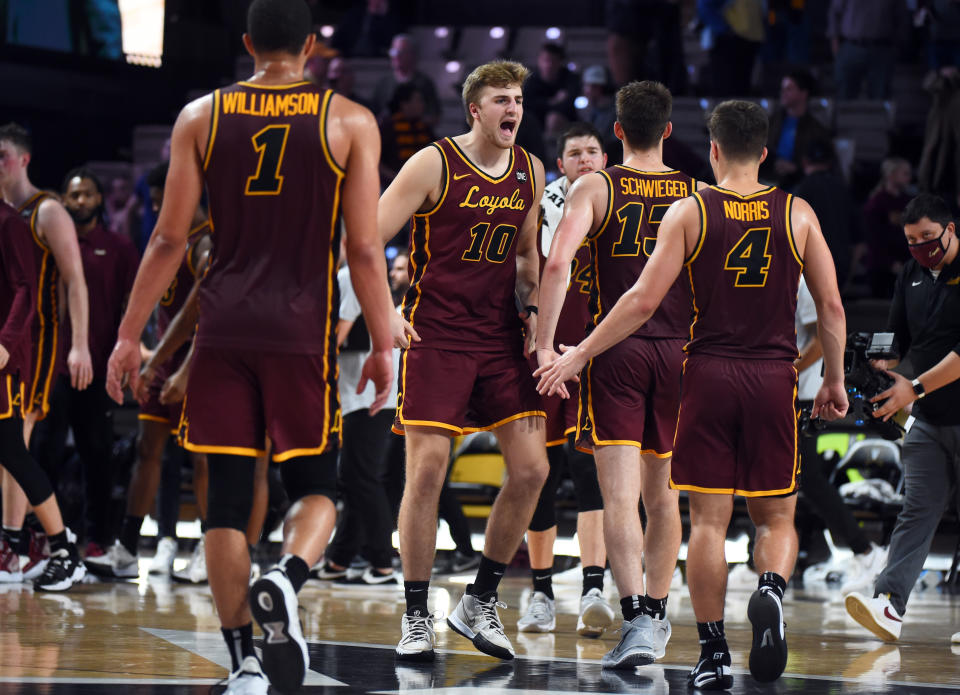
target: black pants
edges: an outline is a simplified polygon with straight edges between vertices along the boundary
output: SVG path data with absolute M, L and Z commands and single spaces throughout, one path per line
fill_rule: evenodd
M 371 417 L 366 409 L 343 416 L 343 445 L 341 451 L 338 478 L 338 485 L 344 504 L 334 537 L 326 553 L 329 560 L 340 566 L 348 566 L 357 552 L 361 551 L 374 567 L 385 568 L 392 565 L 392 549 L 391 536 L 394 525 L 390 501 L 385 484 L 387 474 L 391 429 L 395 413 L 391 410 L 384 410 Z
M 115 513 L 111 502 L 116 473 L 112 452 L 114 439 L 111 403 L 106 393 L 103 379 L 95 379 L 83 392 L 71 388 L 68 376 L 60 376 L 51 395 L 51 406 L 47 417 L 36 425 L 31 442 L 31 452 L 47 474 L 56 490 L 64 459 L 68 429 L 73 431 L 76 449 L 81 461 L 84 479 L 86 539 L 104 546 L 110 543 L 116 535 Z
M 817 437 L 800 436 L 799 441 L 801 461 L 801 499 L 805 506 L 809 506 L 830 532 L 835 541 L 845 541 L 854 552 L 860 554 L 870 550 L 870 542 L 846 505 L 838 491 L 827 479 L 831 465 L 817 453 Z M 801 406 L 808 405 L 811 402 L 801 402 Z

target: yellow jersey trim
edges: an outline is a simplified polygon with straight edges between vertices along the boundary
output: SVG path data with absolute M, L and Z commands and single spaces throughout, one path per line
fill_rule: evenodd
M 149 414 L 140 413 L 137 420 L 146 421 L 158 422 L 166 424 L 173 424 L 171 419 L 153 415 Z
M 261 89 L 274 90 L 280 90 L 289 89 L 306 85 L 311 84 L 309 81 L 304 80 L 298 82 L 280 85 L 266 85 L 245 81 L 241 81 L 237 83 L 239 86 Z
M 556 439 L 558 440 L 547 441 L 546 444 L 547 447 L 551 447 L 558 446 L 562 445 L 566 443 L 566 439 Z
M 546 413 L 542 410 L 537 410 L 533 411 L 526 411 L 518 413 L 503 419 L 492 424 L 480 427 L 471 427 L 463 428 L 462 431 L 465 434 L 489 431 L 501 426 L 520 419 L 531 417 L 539 417 L 546 418 Z
M 441 195 L 434 207 L 427 211 L 414 213 L 414 217 L 426 217 L 431 215 L 439 210 L 446 197 L 450 184 L 450 168 L 446 153 L 442 147 L 437 143 L 433 143 L 429 146 L 435 147 L 441 154 L 443 171 L 443 186 Z
M 221 102 L 221 90 L 218 89 L 213 92 L 213 103 L 211 123 L 207 146 L 203 164 L 203 170 L 206 171 L 209 167 L 219 123 L 219 114 Z
M 671 477 L 669 485 L 671 489 L 708 494 L 714 494 L 737 495 L 748 498 L 763 497 L 781 496 L 797 492 L 796 480 L 790 488 L 780 490 L 760 491 L 750 491 L 733 488 L 710 488 L 691 485 L 676 484 Z
M 635 173 L 646 175 L 668 175 L 682 173 L 678 170 L 674 169 L 666 171 L 652 171 L 637 169 L 624 164 L 617 164 L 613 166 Z
M 607 185 L 608 199 L 605 214 L 597 230 L 590 238 L 595 239 L 599 237 L 606 229 L 613 214 L 614 191 L 612 179 L 607 171 L 603 170 L 596 172 L 602 175 Z
M 14 409 L 14 405 L 12 393 L 12 375 L 6 375 L 6 385 L 8 409 L 4 413 L 0 414 L 0 420 L 9 418 L 13 416 Z
M 792 225 L 792 206 L 794 198 L 793 194 L 788 194 L 786 205 L 785 219 L 788 242 L 794 257 L 802 270 L 804 265 L 797 248 Z
M 699 193 L 695 192 L 691 196 L 697 201 L 700 218 L 700 232 L 697 244 L 687 259 L 683 263 L 688 266 L 695 260 L 704 244 L 707 228 L 707 216 L 704 202 Z
M 743 195 L 734 191 L 715 185 L 708 186 L 709 187 L 726 194 L 731 195 L 743 200 L 747 200 L 755 197 L 769 193 L 775 190 L 776 186 L 770 186 L 764 189 L 747 195 Z
M 444 139 L 449 142 L 459 157 L 482 178 L 491 183 L 499 183 L 507 179 L 507 178 L 514 169 L 515 165 L 515 151 L 512 146 L 510 150 L 510 158 L 509 163 L 504 173 L 498 177 L 492 177 L 477 166 L 470 159 L 450 137 Z
M 262 457 L 267 455 L 267 451 L 253 448 L 232 446 L 200 445 L 191 443 L 184 436 L 182 447 L 189 451 L 200 453 L 207 453 L 232 455 L 254 457 Z
M 328 164 L 335 173 L 342 178 L 345 174 L 345 168 L 337 163 L 330 149 L 327 133 L 327 124 L 330 105 L 334 92 L 331 90 L 327 90 L 324 95 L 321 105 L 320 114 L 320 132 L 321 142 L 325 158 Z
M 271 455 L 274 462 L 283 462 L 296 457 L 319 455 L 328 451 L 328 447 L 317 447 L 313 448 L 300 448 L 287 450 L 278 454 Z

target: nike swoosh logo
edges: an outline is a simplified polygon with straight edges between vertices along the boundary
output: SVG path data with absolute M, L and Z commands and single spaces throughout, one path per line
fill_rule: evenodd
M 896 617 L 890 610 L 890 606 L 885 606 L 884 611 L 884 616 L 889 619 L 899 623 L 903 622 L 901 618 Z
M 453 179 L 456 181 L 460 180 L 471 175 L 469 172 L 467 173 L 458 175 L 456 174 L 453 175 Z
M 915 286 L 914 287 L 919 285 L 922 284 L 922 281 L 916 281 L 918 282 L 914 282 L 913 281 L 912 286 Z

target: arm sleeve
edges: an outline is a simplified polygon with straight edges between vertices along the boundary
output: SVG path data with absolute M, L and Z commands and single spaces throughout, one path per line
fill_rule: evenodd
M 912 265 L 907 263 L 901 271 L 897 278 L 887 324 L 887 330 L 894 333 L 899 345 L 901 360 L 906 356 L 910 346 L 910 339 L 909 326 L 906 313 L 905 280 L 907 270 Z
M 29 231 L 14 223 L 7 222 L 2 232 L 4 239 L 8 242 L 2 245 L 2 261 L 4 272 L 13 291 L 12 305 L 0 331 L 0 343 L 11 353 L 14 347 L 29 334 L 34 311 L 35 289 L 35 269 L 33 257 L 31 252 Z

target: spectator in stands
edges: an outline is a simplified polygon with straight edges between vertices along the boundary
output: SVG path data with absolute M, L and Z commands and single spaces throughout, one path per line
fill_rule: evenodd
M 761 177 L 775 182 L 782 188 L 790 190 L 803 178 L 802 158 L 812 141 L 828 139 L 828 129 L 809 112 L 809 99 L 814 87 L 813 77 L 805 69 L 788 73 L 781 80 L 779 106 L 770 119 L 767 147 L 768 155 L 761 168 Z
M 525 112 L 532 113 L 543 124 L 547 137 L 554 136 L 563 130 L 567 124 L 577 118 L 574 103 L 581 90 L 580 78 L 567 67 L 565 49 L 559 43 L 547 42 L 542 45 L 537 58 L 537 68 L 531 75 L 525 84 L 523 90 Z
M 132 182 L 127 178 L 120 175 L 112 179 L 108 193 L 104 198 L 104 213 L 106 225 L 111 232 L 130 239 L 132 243 L 137 244 L 132 233 L 131 219 L 137 204 L 136 198 L 133 194 Z
M 653 79 L 663 82 L 675 95 L 685 92 L 687 79 L 683 48 L 681 9 L 682 3 L 678 0 L 606 0 L 605 15 L 608 32 L 607 45 L 607 55 L 616 88 L 633 80 Z M 650 66 L 647 61 L 651 41 L 656 43 L 655 64 Z
M 441 107 L 434 81 L 427 75 L 418 69 L 418 54 L 416 46 L 411 36 L 403 34 L 394 37 L 389 50 L 391 65 L 391 73 L 381 78 L 375 86 L 372 105 L 375 114 L 379 116 L 388 108 L 399 85 L 411 84 L 417 87 L 425 103 L 424 122 L 433 128 L 440 121 Z
M 930 21 L 929 63 L 931 68 L 937 70 L 946 67 L 960 68 L 960 3 L 955 0 L 928 0 L 926 9 L 930 15 Z
M 707 91 L 714 96 L 727 98 L 748 96 L 751 92 L 754 63 L 765 38 L 764 28 L 765 24 L 762 0 L 697 0 L 698 13 L 705 26 L 706 42 L 709 47 L 709 81 Z
M 614 97 L 616 90 L 605 67 L 601 65 L 591 65 L 584 70 L 582 79 L 583 87 L 582 92 L 588 103 L 581 113 L 581 120 L 591 123 L 603 137 L 604 152 L 619 149 L 622 154 L 622 147 L 613 148 L 621 143 L 613 131 L 613 126 L 616 121 L 616 114 Z M 622 155 L 613 161 L 621 161 Z
M 795 194 L 809 203 L 817 215 L 823 234 L 833 256 L 837 274 L 838 284 L 842 290 L 850 278 L 853 261 L 852 247 L 860 241 L 860 222 L 857 208 L 850 190 L 842 175 L 838 173 L 833 145 L 828 137 L 823 136 L 812 140 L 807 144 L 802 154 L 802 166 L 805 177 L 796 188 Z
M 80 168 L 67 173 L 62 189 L 64 206 L 74 220 L 90 302 L 89 341 L 94 377 L 90 387 L 84 390 L 73 389 L 65 372 L 59 377 L 53 391 L 50 414 L 35 427 L 32 450 L 53 481 L 57 480 L 69 427 L 73 432 L 77 450 L 83 467 L 86 493 L 86 531 L 89 553 L 100 554 L 114 537 L 111 502 L 114 482 L 112 407 L 105 390 L 106 364 L 114 343 L 125 303 L 132 287 L 139 260 L 135 247 L 128 239 L 108 232 L 102 223 L 102 184 L 92 171 Z
M 386 57 L 392 39 L 402 28 L 398 15 L 391 7 L 389 0 L 354 0 L 353 5 L 344 15 L 331 40 L 330 46 L 346 57 Z
M 944 200 L 931 194 L 922 194 L 910 201 L 902 215 L 906 245 L 912 257 L 903 267 L 897 280 L 887 328 L 896 334 L 902 352 L 912 365 L 913 380 L 890 371 L 895 383 L 872 399 L 880 405 L 873 417 L 887 419 L 912 404 L 913 423 L 903 440 L 902 455 L 905 478 L 904 502 L 891 537 L 886 565 L 874 582 L 866 582 L 861 593 L 852 593 L 844 599 L 849 614 L 874 634 L 889 642 L 899 638 L 909 596 L 921 573 L 942 515 L 946 509 L 960 501 L 952 492 L 960 472 L 960 340 L 960 266 L 956 225 Z M 890 370 L 895 365 L 880 364 Z
M 838 99 L 860 99 L 861 89 L 865 84 L 865 96 L 869 99 L 888 99 L 897 55 L 897 46 L 904 38 L 912 23 L 907 11 L 906 0 L 831 0 L 828 16 L 827 34 L 830 39 L 835 58 L 836 95 Z
M 432 130 L 424 119 L 426 106 L 424 97 L 418 86 L 412 83 L 398 85 L 388 109 L 389 113 L 384 115 L 379 122 L 382 143 L 380 165 L 381 178 L 384 186 L 389 185 L 404 163 L 418 151 L 428 145 L 436 139 Z
M 812 16 L 813 12 L 809 2 L 792 0 L 769 0 L 768 5 L 768 20 L 766 28 L 766 41 L 761 59 L 766 63 L 777 63 L 791 65 L 807 65 L 810 61 L 810 43 Z
M 960 209 L 960 71 L 954 66 L 940 67 L 938 72 L 930 76 L 925 85 L 932 93 L 933 99 L 925 130 L 923 152 L 918 170 L 918 182 L 921 189 L 946 196 L 956 209 Z
M 326 85 L 340 94 L 369 108 L 371 107 L 370 102 L 355 93 L 355 73 L 348 59 L 338 56 L 330 59 L 326 69 Z
M 889 298 L 892 294 L 894 280 L 904 264 L 909 258 L 909 254 L 903 243 L 902 213 L 911 197 L 907 191 L 912 179 L 912 169 L 909 162 L 900 158 L 887 158 L 881 165 L 881 180 L 873 190 L 864 207 L 863 213 L 865 225 L 866 265 L 872 295 L 877 298 Z
M 136 235 L 134 243 L 139 253 L 142 254 L 155 226 L 157 218 L 157 211 L 155 211 L 147 179 L 149 174 L 145 173 L 138 178 L 134 188 L 138 201 L 135 210 L 131 212 L 131 234 Z M 169 161 L 170 151 L 170 139 L 168 136 L 161 147 L 159 159 L 154 162 L 147 163 L 145 172 L 149 172 L 152 168 L 161 162 Z

